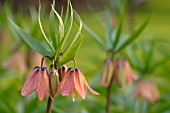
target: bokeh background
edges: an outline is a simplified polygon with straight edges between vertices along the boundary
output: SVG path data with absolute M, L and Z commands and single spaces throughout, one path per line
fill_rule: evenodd
M 33 67 L 40 64 L 41 56 L 30 49 L 21 39 L 9 22 L 8 18 L 13 19 L 15 22 L 29 33 L 39 39 L 41 39 L 42 35 L 37 22 L 38 0 L 1 0 L 0 3 L 0 113 L 41 113 L 45 112 L 47 97 L 43 102 L 39 102 L 34 93 L 27 97 L 22 97 L 20 94 L 20 89 L 25 78 Z M 160 99 L 153 103 L 143 102 L 141 107 L 142 107 L 141 113 L 170 113 L 170 68 L 169 70 L 170 64 L 170 0 L 129 0 L 124 23 L 124 33 L 128 33 L 136 29 L 151 14 L 151 18 L 146 28 L 134 43 L 141 46 L 136 50 L 140 52 L 145 44 L 150 44 L 150 40 L 155 41 L 154 53 L 153 58 L 149 62 L 163 61 L 156 65 L 151 72 L 147 74 L 146 78 L 152 80 L 158 88 L 160 95 Z M 95 113 L 93 112 L 101 113 L 105 113 L 106 95 L 106 89 L 99 84 L 100 76 L 101 71 L 106 54 L 98 46 L 90 34 L 83 30 L 85 38 L 78 54 L 76 57 L 78 63 L 78 67 L 82 70 L 91 87 L 100 93 L 100 96 L 91 95 L 88 91 L 87 97 L 84 101 L 80 98 L 73 103 L 70 96 L 67 97 L 57 96 L 53 105 L 53 113 Z M 84 23 L 85 23 L 97 34 L 101 37 L 105 37 L 105 10 L 109 10 L 113 13 L 112 22 L 113 26 L 117 25 L 119 14 L 118 8 L 120 5 L 118 0 L 72 0 L 73 7 L 79 14 Z M 131 113 L 135 112 L 135 109 L 141 109 L 136 107 L 136 102 L 133 96 L 132 91 L 134 86 L 130 85 L 120 89 L 117 85 L 113 85 L 111 99 L 111 113 Z M 41 0 L 43 11 L 43 25 L 48 35 L 49 16 L 51 0 Z M 64 12 L 67 4 L 67 0 L 56 0 L 56 7 L 57 11 L 61 11 L 61 6 L 64 6 Z M 140 58 L 143 55 L 136 52 L 135 56 Z M 134 72 L 137 74 L 141 73 L 134 68 Z M 69 62 L 68 66 L 72 66 L 73 64 Z

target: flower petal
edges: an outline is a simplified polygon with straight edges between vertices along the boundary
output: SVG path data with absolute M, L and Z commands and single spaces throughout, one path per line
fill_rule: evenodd
M 59 73 L 59 78 L 61 82 L 62 80 L 65 75 L 67 71 L 67 66 L 66 65 L 62 65 L 62 67 L 61 65 L 58 71 Z
M 36 92 L 37 90 L 37 93 L 36 93 L 40 101 L 42 101 L 45 97 L 48 92 L 50 95 L 50 87 L 49 80 L 49 76 L 46 69 L 44 68 L 42 68 L 40 72 L 40 78 L 37 88 Z
M 86 80 L 83 74 L 80 70 L 77 69 L 75 77 L 75 86 L 78 92 L 83 99 L 85 99 L 86 95 L 86 89 L 88 88 L 91 93 L 97 95 L 101 95 L 95 91 L 92 89 L 91 89 Z
M 75 74 L 74 79 L 75 87 L 79 94 L 84 100 L 86 96 L 86 91 L 87 87 L 85 78 L 84 77 L 83 73 L 81 73 L 79 69 L 75 69 Z
M 87 83 L 87 87 L 89 91 L 93 94 L 97 95 L 101 95 L 100 94 L 92 89 L 91 88 Z
M 133 77 L 133 73 L 131 68 L 127 60 L 124 60 L 123 62 L 125 75 L 126 77 L 126 82 L 129 84 L 131 84 L 133 80 L 132 75 Z
M 58 89 L 55 96 L 59 93 L 57 92 L 61 92 L 62 96 L 68 96 L 70 92 L 71 92 L 75 89 L 74 78 L 74 73 L 75 73 L 73 69 L 69 69 L 71 70 L 67 71 L 66 75 L 65 75 L 60 84 L 58 87 Z
M 35 67 L 29 75 L 25 81 L 21 89 L 21 94 L 22 96 L 26 96 L 33 92 L 37 87 L 39 79 L 39 67 Z

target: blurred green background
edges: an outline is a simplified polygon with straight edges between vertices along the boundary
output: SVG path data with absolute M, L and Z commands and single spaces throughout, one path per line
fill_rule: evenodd
M 24 80 L 30 71 L 35 65 L 39 65 L 38 59 L 42 57 L 33 52 L 30 49 L 21 39 L 9 23 L 8 17 L 16 21 L 15 22 L 29 33 L 38 38 L 43 37 L 37 23 L 38 0 L 0 0 L 0 65 L 0 113 L 41 113 L 45 112 L 47 98 L 41 102 L 32 94 L 26 97 L 22 97 L 20 94 L 20 89 Z M 146 42 L 151 39 L 157 42 L 155 47 L 154 60 L 155 62 L 163 59 L 162 63 L 150 73 L 148 73 L 147 78 L 151 79 L 157 86 L 160 93 L 160 99 L 154 103 L 143 102 L 143 111 L 140 113 L 170 113 L 170 74 L 170 33 L 170 0 L 133 0 L 133 6 L 126 15 L 124 25 L 124 32 L 128 33 L 130 29 L 136 29 L 151 13 L 151 18 L 145 30 L 135 42 L 137 43 Z M 101 113 L 105 113 L 106 93 L 106 88 L 100 86 L 99 82 L 103 61 L 106 57 L 106 55 L 98 46 L 91 36 L 84 30 L 85 38 L 78 54 L 76 57 L 78 63 L 78 67 L 82 70 L 87 80 L 91 87 L 100 93 L 100 96 L 93 95 L 88 92 L 86 99 L 84 101 L 80 98 L 73 103 L 70 96 L 67 97 L 57 96 L 53 105 L 53 113 L 95 113 L 93 112 Z M 73 7 L 79 14 L 82 20 L 97 34 L 102 37 L 104 37 L 105 29 L 104 22 L 105 16 L 104 12 L 107 8 L 111 10 L 110 0 L 72 0 Z M 111 113 L 131 113 L 135 112 L 136 101 L 134 99 L 132 93 L 133 85 L 131 85 L 121 89 L 114 84 L 112 88 L 111 107 Z M 45 29 L 48 33 L 50 5 L 52 1 L 41 1 L 44 11 L 42 20 Z M 61 5 L 66 6 L 67 2 L 66 0 L 56 0 L 56 9 L 60 12 Z M 117 20 L 116 13 L 113 18 L 116 26 Z M 67 66 L 73 66 L 72 61 Z M 136 5 L 134 4 L 141 3 L 141 5 Z M 137 74 L 138 72 L 134 69 Z

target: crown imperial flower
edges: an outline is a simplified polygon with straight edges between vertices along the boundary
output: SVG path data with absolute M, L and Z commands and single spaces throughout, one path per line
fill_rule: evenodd
M 140 98 L 145 99 L 150 102 L 152 103 L 159 99 L 160 97 L 158 90 L 154 83 L 148 80 L 141 80 L 137 82 L 134 89 L 133 94 L 135 98 Z
M 102 72 L 100 80 L 100 84 L 105 87 L 108 87 L 112 79 L 113 75 L 113 69 L 114 69 L 113 65 L 113 61 L 110 59 L 106 59 L 104 62 L 104 66 Z
M 26 96 L 30 94 L 34 91 L 36 91 L 36 95 L 37 95 L 39 100 L 42 101 L 45 97 L 45 96 L 48 92 L 50 95 L 50 87 L 49 80 L 49 76 L 47 72 L 46 67 L 41 68 L 37 66 L 36 66 L 29 75 L 25 81 L 21 89 L 21 94 L 22 96 Z
M 99 95 L 99 93 L 98 93 L 92 89 L 91 89 L 86 80 L 82 72 L 78 69 L 69 68 L 67 72 L 61 82 L 58 88 L 58 91 L 56 93 L 57 96 L 58 92 L 61 92 L 61 95 L 64 96 L 68 96 L 69 94 L 73 97 L 72 98 L 74 102 L 74 95 L 75 93 L 77 98 L 78 97 L 78 93 L 84 100 L 86 96 L 86 89 L 88 88 L 91 93 L 97 95 Z
M 134 81 L 138 79 L 138 78 L 133 72 L 130 66 L 130 65 L 127 60 L 123 59 L 118 59 L 120 60 L 115 60 L 113 63 L 114 67 L 113 76 L 113 82 L 118 83 L 119 86 L 122 87 L 127 83 L 128 84 L 130 84 Z

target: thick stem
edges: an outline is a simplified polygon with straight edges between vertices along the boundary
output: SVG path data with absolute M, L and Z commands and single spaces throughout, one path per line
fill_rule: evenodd
M 47 106 L 46 113 L 51 113 L 52 109 L 52 105 L 53 101 L 49 95 Z
M 107 95 L 106 99 L 107 97 L 106 109 L 106 113 L 110 113 L 110 109 L 111 97 L 111 91 L 112 83 L 112 79 L 107 89 Z

